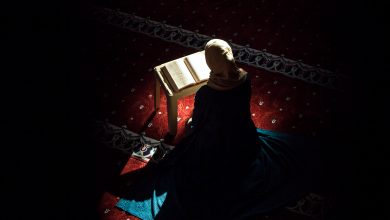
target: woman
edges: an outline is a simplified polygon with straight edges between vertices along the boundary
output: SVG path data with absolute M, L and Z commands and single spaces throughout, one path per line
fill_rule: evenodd
M 301 137 L 257 129 L 252 121 L 250 110 L 251 86 L 250 78 L 247 73 L 236 65 L 231 48 L 226 41 L 218 39 L 212 39 L 205 46 L 205 55 L 206 61 L 211 70 L 210 77 L 208 84 L 200 88 L 196 94 L 193 115 L 188 134 L 148 178 L 144 178 L 131 187 L 129 196 L 120 200 L 116 206 L 142 219 L 246 219 L 275 210 L 295 201 L 311 190 L 311 181 L 312 171 L 307 167 L 316 167 L 314 162 L 318 161 L 315 156 L 316 146 L 305 147 L 310 140 Z

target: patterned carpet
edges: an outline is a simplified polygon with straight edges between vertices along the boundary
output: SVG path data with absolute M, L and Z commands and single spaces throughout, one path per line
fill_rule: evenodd
M 331 198 L 332 212 L 328 219 L 381 219 L 380 200 L 383 194 L 381 179 L 384 155 L 380 141 L 385 128 L 386 100 L 388 81 L 386 53 L 387 7 L 378 1 L 314 1 L 294 0 L 290 1 L 252 0 L 237 1 L 217 0 L 212 2 L 183 0 L 161 1 L 89 0 L 85 1 L 27 2 L 14 1 L 4 7 L 5 35 L 4 45 L 5 67 L 1 85 L 4 147 L 1 174 L 4 181 L 5 205 L 3 215 L 5 219 L 23 219 L 36 217 L 40 219 L 100 219 L 97 215 L 111 219 L 130 219 L 130 216 L 112 208 L 118 198 L 108 194 L 103 185 L 111 178 L 145 165 L 138 160 L 129 160 L 130 155 L 109 147 L 96 147 L 89 135 L 91 129 L 87 121 L 102 121 L 138 134 L 145 132 L 144 136 L 173 145 L 182 137 L 184 123 L 190 117 L 193 106 L 193 96 L 179 100 L 178 135 L 170 140 L 167 136 L 166 98 L 161 94 L 161 109 L 153 113 L 153 67 L 164 62 L 197 51 L 208 38 L 215 37 L 227 40 L 232 44 L 240 66 L 253 75 L 251 109 L 256 126 L 271 130 L 302 133 L 341 140 L 330 146 L 341 163 L 330 162 L 339 174 L 332 179 L 336 186 L 337 199 Z M 295 219 L 289 210 L 279 215 L 279 219 Z M 302 201 L 296 211 L 313 203 Z M 319 201 L 314 193 L 306 201 Z M 96 9 L 107 12 L 95 14 Z
M 130 173 L 143 168 L 150 163 L 158 162 L 159 157 L 155 157 L 162 148 L 168 153 L 174 146 L 166 145 L 162 145 L 159 141 L 151 139 L 142 135 L 141 136 L 126 129 L 103 122 L 96 122 L 95 127 L 95 139 L 104 146 L 104 158 L 105 164 L 101 166 L 99 171 L 106 174 L 111 173 L 111 174 L 101 180 L 109 185 L 112 183 L 112 174 L 115 173 L 120 176 Z M 329 199 L 314 193 L 310 193 L 297 202 L 288 206 L 281 210 L 257 218 L 258 220 L 263 219 L 271 219 L 275 220 L 284 219 L 299 220 L 312 219 L 323 220 L 328 213 L 331 204 Z M 116 196 L 111 190 L 102 193 L 98 207 L 99 218 L 103 220 L 118 219 L 139 219 L 115 207 L 120 198 Z M 124 180 L 121 184 L 115 185 L 116 190 L 126 190 L 132 182 L 128 180 Z M 159 149 L 156 151 L 148 151 L 136 146 L 142 146 L 151 149 Z M 106 163 L 111 160 L 112 163 Z M 111 178 L 106 178 L 110 176 Z
M 161 94 L 161 107 L 158 112 L 154 113 L 153 101 L 154 93 L 154 84 L 153 67 L 167 61 L 195 51 L 193 48 L 179 47 L 174 44 L 140 34 L 105 26 L 100 26 L 93 32 L 96 42 L 91 42 L 85 56 L 90 58 L 90 62 L 86 62 L 86 71 L 87 79 L 92 88 L 90 97 L 94 97 L 92 113 L 100 120 L 105 120 L 119 126 L 125 126 L 130 130 L 137 132 L 145 131 L 148 136 L 157 139 L 164 138 L 167 132 L 167 116 L 165 95 Z M 332 127 L 332 117 L 338 110 L 342 95 L 340 91 L 309 84 L 297 79 L 292 79 L 283 75 L 270 72 L 247 65 L 242 66 L 252 74 L 252 90 L 251 108 L 253 119 L 257 127 L 273 130 L 321 135 Z M 185 121 L 190 117 L 193 107 L 193 95 L 179 100 L 178 107 L 178 136 L 170 143 L 175 143 L 182 135 Z
M 338 36 L 338 30 L 343 24 L 340 18 L 345 8 L 350 7 L 346 2 L 326 1 L 306 1 L 302 0 L 284 1 L 274 1 L 266 0 L 254 1 L 250 0 L 240 1 L 219 0 L 211 2 L 200 0 L 195 3 L 189 0 L 160 1 L 156 3 L 150 0 L 132 2 L 118 0 L 114 1 L 102 1 L 102 5 L 114 9 L 118 9 L 124 12 L 179 27 L 205 35 L 225 39 L 229 41 L 260 50 L 265 49 L 270 52 L 277 55 L 283 54 L 290 59 L 299 60 L 314 66 L 319 65 L 334 71 L 343 65 L 343 59 L 339 59 Z
M 150 4 L 146 0 L 131 5 L 121 2 L 120 10 L 98 7 L 91 7 L 84 27 L 89 36 L 84 36 L 87 40 L 83 47 L 84 65 L 83 76 L 91 89 L 88 93 L 91 118 L 105 122 L 139 134 L 144 132 L 146 136 L 156 140 L 164 139 L 165 143 L 175 145 L 182 137 L 186 120 L 191 117 L 194 95 L 178 100 L 178 134 L 174 137 L 168 136 L 166 102 L 165 93 L 160 94 L 161 108 L 154 113 L 154 84 L 153 67 L 168 61 L 200 50 L 206 41 L 212 37 L 216 37 L 229 40 L 232 45 L 235 57 L 239 65 L 248 71 L 252 76 L 252 93 L 251 106 L 252 118 L 256 126 L 265 129 L 295 133 L 303 133 L 315 136 L 325 136 L 332 132 L 337 132 L 340 109 L 344 107 L 344 91 L 348 89 L 347 81 L 348 77 L 335 70 L 336 63 L 332 61 L 332 49 L 326 35 L 310 28 L 310 23 L 314 21 L 311 16 L 298 18 L 301 12 L 307 10 L 301 3 L 298 8 L 280 7 L 276 10 L 262 14 L 268 8 L 274 8 L 273 4 L 262 1 L 257 8 L 251 4 L 234 3 L 238 6 L 230 6 L 223 2 L 216 3 L 207 10 L 200 10 L 205 3 L 201 2 L 190 10 L 191 17 L 181 13 L 187 2 L 160 2 L 159 10 L 145 10 L 145 5 Z M 323 196 L 312 194 L 298 203 L 272 216 L 271 219 L 301 219 L 310 218 L 323 219 L 325 207 Z M 103 172 L 120 175 L 144 167 L 144 163 L 125 153 L 121 156 L 113 157 L 111 166 L 105 157 L 107 167 L 102 167 Z M 113 207 L 119 199 L 105 191 L 100 199 L 99 214 L 102 219 L 133 219 L 133 217 Z M 275 13 L 286 13 L 292 10 L 296 12 L 281 20 L 276 19 Z M 228 19 L 220 14 L 234 14 L 241 19 Z M 238 32 L 231 29 L 232 26 L 244 28 L 245 32 Z M 200 15 L 216 22 L 205 21 Z M 246 7 L 241 10 L 234 10 L 235 7 Z M 299 23 L 299 18 L 309 22 Z M 290 40 L 287 33 L 294 33 Z M 330 70 L 321 68 L 323 66 L 335 69 Z M 118 172 L 108 169 L 113 166 Z M 312 65 L 321 61 L 322 65 Z M 301 61 L 302 57 L 306 57 L 305 62 Z M 327 50 L 318 50 L 318 48 L 327 48 Z M 113 5 L 105 4 L 115 9 Z M 322 42 L 327 42 L 326 47 Z M 295 25 L 304 26 L 299 28 Z

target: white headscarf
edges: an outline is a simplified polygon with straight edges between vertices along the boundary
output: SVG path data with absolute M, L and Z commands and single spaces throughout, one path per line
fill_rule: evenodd
M 210 77 L 207 85 L 212 88 L 218 90 L 228 90 L 236 87 L 244 82 L 246 78 L 247 73 L 242 69 L 237 67 L 233 57 L 233 53 L 231 48 L 227 42 L 219 39 L 211 39 L 205 46 L 205 56 L 207 64 L 211 70 Z

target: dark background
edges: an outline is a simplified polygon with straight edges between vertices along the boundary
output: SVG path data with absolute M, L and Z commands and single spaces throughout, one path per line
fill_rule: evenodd
M 18 2 L 2 7 L 2 20 L 5 24 L 2 34 L 5 38 L 2 43 L 4 48 L 3 53 L 1 77 L 2 140 L 1 149 L 1 180 L 6 183 L 0 186 L 3 192 L 3 203 L 7 204 L 0 215 L 11 216 L 3 219 L 20 219 L 35 216 L 39 219 L 95 219 L 95 175 L 94 171 L 95 155 L 93 141 L 87 137 L 90 132 L 88 124 L 90 118 L 86 113 L 88 108 L 87 99 L 88 84 L 83 81 L 81 67 L 84 58 L 80 56 L 82 43 L 89 39 L 85 38 L 83 10 L 87 8 L 90 2 L 67 2 L 63 1 L 49 2 Z M 351 210 L 360 210 L 360 214 L 352 219 L 381 219 L 383 210 L 384 147 L 381 140 L 386 130 L 386 114 L 387 89 L 389 81 L 387 59 L 386 17 L 389 9 L 385 3 L 377 1 L 361 1 L 328 1 L 327 8 L 332 15 L 329 25 L 335 26 L 332 30 L 341 38 L 335 39 L 339 50 L 345 58 L 346 65 L 350 67 L 354 87 L 349 91 L 348 107 L 340 111 L 340 125 L 346 133 L 340 136 L 340 146 L 344 146 L 343 153 L 350 154 L 352 159 L 346 161 L 353 168 L 348 175 L 350 187 L 344 194 L 349 197 L 343 214 L 348 215 Z

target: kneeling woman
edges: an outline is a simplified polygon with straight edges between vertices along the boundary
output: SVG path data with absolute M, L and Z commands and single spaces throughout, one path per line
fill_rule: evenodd
M 211 70 L 210 78 L 207 84 L 199 89 L 196 94 L 193 114 L 188 134 L 176 147 L 158 166 L 151 175 L 141 179 L 129 189 L 129 194 L 118 202 L 118 207 L 142 219 L 245 219 L 272 211 L 297 200 L 310 191 L 312 171 L 307 168 L 314 168 L 317 161 L 315 154 L 317 149 L 315 145 L 308 146 L 309 140 L 299 136 L 257 129 L 252 121 L 250 112 L 251 82 L 247 72 L 237 66 L 234 60 L 232 50 L 226 41 L 214 39 L 208 42 L 205 47 L 206 61 Z

